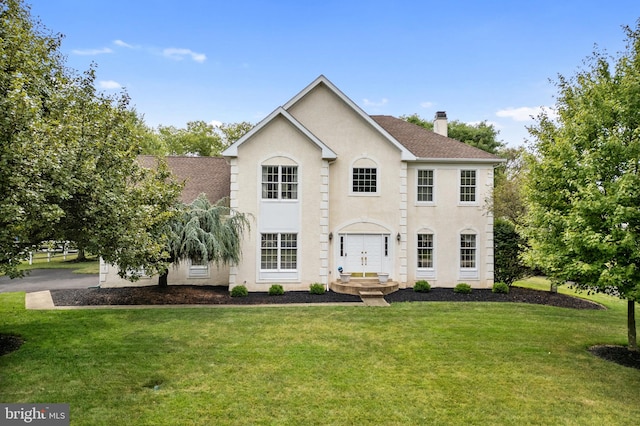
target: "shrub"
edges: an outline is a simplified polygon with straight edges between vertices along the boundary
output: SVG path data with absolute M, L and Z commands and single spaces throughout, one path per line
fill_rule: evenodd
M 456 293 L 465 294 L 469 294 L 473 291 L 470 285 L 466 283 L 460 283 L 455 286 L 455 287 L 453 291 Z
M 418 280 L 420 281 L 416 281 L 413 288 L 415 292 L 428 292 L 432 289 L 431 288 L 430 284 L 425 280 Z
M 508 285 L 502 282 L 497 282 L 493 284 L 492 293 L 508 294 L 510 289 Z
M 271 295 L 282 295 L 284 294 L 284 290 L 282 285 L 277 284 L 273 284 L 269 289 L 268 294 Z
M 234 287 L 231 291 L 231 297 L 244 297 L 248 296 L 248 291 L 246 287 L 247 286 L 241 285 L 239 286 Z
M 325 293 L 325 286 L 319 283 L 314 283 L 310 285 L 310 293 L 312 294 L 316 294 L 320 295 Z
M 505 283 L 510 286 L 513 282 L 531 274 L 531 270 L 527 268 L 522 260 L 521 255 L 526 242 L 517 231 L 515 225 L 508 220 L 497 218 L 494 224 L 494 239 L 495 269 L 494 273 L 496 281 Z

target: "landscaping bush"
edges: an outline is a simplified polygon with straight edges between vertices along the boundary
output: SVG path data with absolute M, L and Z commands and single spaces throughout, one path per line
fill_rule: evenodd
M 470 285 L 466 283 L 460 283 L 455 286 L 455 287 L 453 291 L 456 293 L 465 294 L 469 294 L 473 291 Z
M 234 287 L 231 291 L 231 297 L 244 297 L 248 296 L 248 291 L 246 287 L 247 286 L 242 285 Z
M 268 294 L 271 295 L 282 295 L 284 294 L 284 290 L 282 285 L 277 284 L 273 284 L 269 289 Z
M 310 293 L 312 294 L 316 294 L 320 295 L 325 293 L 325 286 L 322 284 L 318 283 L 314 283 L 310 285 Z
M 493 284 L 492 293 L 508 294 L 510 289 L 508 285 L 502 282 L 497 282 Z
M 416 281 L 413 288 L 415 292 L 428 292 L 432 289 L 431 288 L 430 284 L 425 280 L 418 280 L 420 281 Z

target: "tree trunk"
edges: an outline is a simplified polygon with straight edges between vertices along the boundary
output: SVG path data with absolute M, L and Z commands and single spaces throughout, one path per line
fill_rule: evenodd
M 159 275 L 158 282 L 159 287 L 164 288 L 168 287 L 168 270 L 163 273 Z
M 85 261 L 86 259 L 84 248 L 78 247 L 77 256 L 76 261 L 79 262 Z
M 628 322 L 628 350 L 637 352 L 638 350 L 636 335 L 635 309 L 635 300 L 628 300 L 628 314 L 627 318 Z

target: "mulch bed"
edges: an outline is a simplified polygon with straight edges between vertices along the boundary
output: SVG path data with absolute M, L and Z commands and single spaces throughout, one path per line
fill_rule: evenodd
M 271 296 L 264 292 L 252 292 L 246 297 L 231 297 L 227 287 L 219 286 L 169 286 L 163 289 L 155 285 L 145 287 L 99 288 L 64 290 L 50 290 L 55 306 L 133 305 L 204 304 L 221 305 L 225 304 L 242 305 L 284 304 L 299 303 L 326 303 L 361 302 L 358 296 L 341 294 L 330 291 L 318 296 L 307 291 L 291 291 L 279 296 Z M 600 304 L 558 293 L 512 287 L 509 294 L 497 294 L 488 289 L 474 289 L 471 294 L 458 294 L 447 288 L 435 288 L 427 293 L 419 293 L 409 289 L 401 289 L 384 297 L 389 303 L 430 301 L 467 302 L 508 302 L 531 303 L 578 309 L 605 309 Z
M 166 288 L 155 286 L 148 287 L 100 288 L 61 290 L 50 290 L 53 301 L 56 306 L 138 305 L 180 305 L 191 304 L 200 305 L 204 304 L 215 305 L 254 305 L 308 303 L 332 303 L 361 302 L 361 297 L 336 293 L 331 291 L 321 295 L 312 294 L 307 291 L 291 291 L 279 296 L 271 296 L 264 292 L 252 292 L 246 297 L 231 297 L 227 287 L 215 286 L 170 286 Z M 515 287 L 511 287 L 509 294 L 497 294 L 488 289 L 474 289 L 471 294 L 455 294 L 452 289 L 434 288 L 429 293 L 419 293 L 409 289 L 399 290 L 384 297 L 389 303 L 406 302 L 510 302 L 539 304 L 574 309 L 605 309 L 602 305 L 583 299 L 562 294 Z M 622 346 L 600 345 L 589 349 L 595 356 L 632 368 L 640 369 L 640 352 L 631 352 Z M 17 350 L 23 342 L 20 336 L 0 335 L 0 355 Z

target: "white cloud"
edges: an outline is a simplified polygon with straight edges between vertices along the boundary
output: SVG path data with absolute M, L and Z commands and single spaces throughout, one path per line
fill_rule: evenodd
M 496 112 L 497 117 L 501 117 L 510 118 L 516 121 L 522 122 L 525 121 L 530 121 L 544 111 L 552 119 L 556 117 L 556 113 L 552 108 L 548 107 L 523 107 L 515 108 L 511 107 L 509 108 L 503 109 Z
M 98 82 L 98 86 L 102 89 L 113 90 L 121 88 L 122 86 L 121 84 L 115 81 L 111 80 L 104 80 Z
M 78 55 L 95 55 L 113 53 L 113 50 L 107 47 L 100 49 L 76 49 L 72 50 L 72 53 Z
M 123 41 L 119 39 L 116 40 L 114 40 L 113 43 L 114 44 L 120 47 L 124 47 L 126 48 L 133 49 L 136 47 Z
M 430 108 L 434 106 L 435 104 L 433 102 L 427 101 L 425 102 L 420 103 L 420 104 L 421 107 L 427 109 L 425 108 Z
M 196 62 L 201 63 L 206 60 L 206 55 L 201 53 L 196 53 L 189 49 L 179 48 L 167 48 L 162 51 L 164 57 L 176 60 L 182 60 L 186 57 L 189 57 Z
M 465 123 L 472 126 L 476 126 L 483 122 L 488 125 L 492 125 L 495 129 L 501 129 L 502 127 L 499 123 L 491 121 L 485 120 L 481 120 L 483 121 L 475 121 L 467 122 Z
M 380 107 L 385 105 L 388 103 L 388 99 L 384 98 L 380 101 L 378 102 L 372 101 L 368 99 L 365 98 L 363 101 L 364 106 L 373 107 Z

